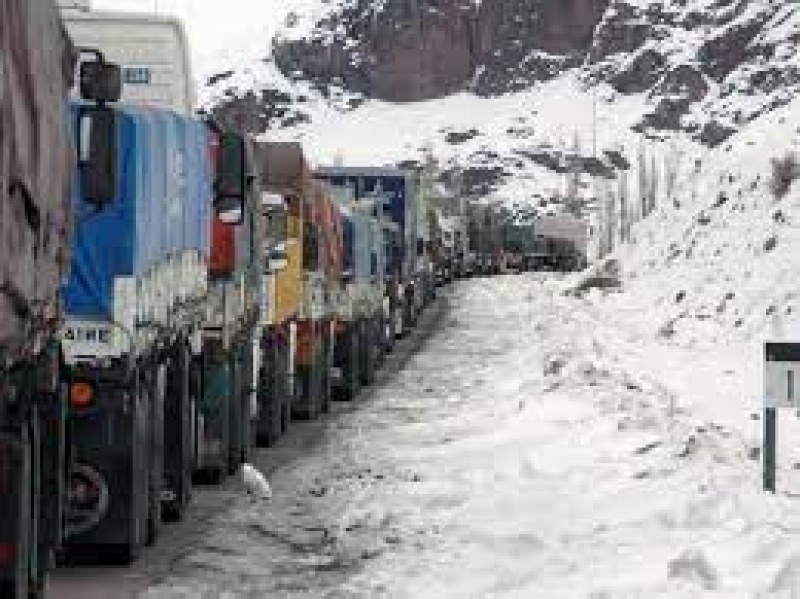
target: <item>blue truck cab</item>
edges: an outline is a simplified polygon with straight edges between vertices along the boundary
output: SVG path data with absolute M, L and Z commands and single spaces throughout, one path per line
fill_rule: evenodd
M 87 212 L 78 184 L 73 193 L 76 217 L 71 274 L 62 291 L 67 315 L 62 336 L 67 367 L 64 377 L 69 390 L 68 439 L 72 463 L 67 508 L 69 550 L 78 553 L 102 548 L 103 553 L 117 552 L 123 562 L 134 560 L 143 544 L 156 538 L 164 509 L 179 512 L 188 501 L 193 458 L 192 419 L 194 398 L 189 387 L 191 356 L 203 315 L 198 306 L 206 292 L 205 267 L 208 251 L 212 192 L 212 175 L 207 136 L 200 122 L 165 110 L 122 106 L 118 108 L 119 145 L 117 153 L 119 184 L 114 202 L 101 213 Z

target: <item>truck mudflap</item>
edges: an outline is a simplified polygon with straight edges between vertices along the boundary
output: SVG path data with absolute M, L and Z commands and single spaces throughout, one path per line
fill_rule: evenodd
M 191 478 L 194 466 L 194 427 L 193 422 L 195 410 L 194 406 L 195 396 L 191 392 L 192 366 L 189 347 L 182 339 L 171 347 L 168 364 L 164 410 L 164 488 L 161 495 L 162 509 L 166 520 L 173 521 L 180 520 L 191 496 Z
M 333 365 L 338 375 L 333 382 L 333 398 L 340 401 L 350 401 L 356 398 L 361 388 L 361 380 L 359 366 L 360 347 L 361 341 L 359 320 L 353 321 L 341 321 L 337 322 L 333 359 Z
M 403 315 L 404 333 L 407 333 L 409 329 L 414 328 L 416 325 L 418 315 L 416 301 L 416 293 L 417 285 L 413 281 L 405 285 L 403 289 L 402 303 L 403 307 Z
M 197 452 L 196 472 L 199 482 L 208 482 L 212 484 L 218 484 L 227 472 L 227 464 L 230 430 L 230 411 L 229 407 L 232 384 L 229 358 L 220 339 L 209 339 L 204 342 L 202 365 L 202 388 L 197 413 Z
M 262 360 L 259 374 L 258 397 L 258 415 L 256 437 L 257 445 L 261 447 L 272 446 L 288 428 L 290 419 L 291 405 L 289 394 L 289 347 L 288 330 L 284 327 L 272 327 L 265 331 L 261 341 Z
M 328 321 L 311 321 L 306 320 L 297 322 L 296 362 L 295 371 L 296 391 L 292 408 L 293 417 L 306 420 L 315 419 L 323 411 L 328 399 L 326 395 L 330 364 L 328 348 L 325 339 Z
M 229 474 L 235 473 L 240 464 L 247 461 L 250 449 L 253 444 L 253 430 L 252 423 L 254 414 L 250 404 L 252 372 L 252 348 L 249 337 L 242 335 L 235 340 L 229 353 L 230 389 L 229 446 L 227 465 Z

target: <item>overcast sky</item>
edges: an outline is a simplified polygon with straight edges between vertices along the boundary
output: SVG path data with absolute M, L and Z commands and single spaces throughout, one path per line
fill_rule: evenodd
M 244 54 L 257 54 L 269 47 L 269 40 L 285 14 L 285 0 L 92 0 L 92 6 L 98 9 L 109 9 L 150 12 L 155 11 L 176 15 L 183 19 L 187 26 L 195 59 L 195 68 L 201 76 L 209 69 L 213 69 L 220 62 L 225 63 L 227 55 L 238 57 Z

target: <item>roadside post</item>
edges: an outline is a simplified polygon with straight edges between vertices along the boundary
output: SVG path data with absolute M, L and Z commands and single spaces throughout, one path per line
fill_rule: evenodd
M 774 494 L 776 490 L 777 450 L 777 410 L 781 408 L 800 408 L 800 390 L 797 385 L 800 380 L 800 343 L 768 342 L 765 347 L 764 383 L 765 387 L 764 402 L 762 451 L 763 479 L 763 490 Z

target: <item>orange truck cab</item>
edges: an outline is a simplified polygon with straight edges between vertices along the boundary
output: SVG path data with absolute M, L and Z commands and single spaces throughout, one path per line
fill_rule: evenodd
M 338 279 L 341 241 L 336 241 L 336 225 L 331 217 L 325 188 L 313 180 L 309 166 L 298 143 L 256 142 L 256 155 L 262 171 L 262 190 L 266 193 L 264 206 L 282 204 L 284 211 L 285 241 L 277 245 L 280 269 L 265 268 L 267 274 L 263 288 L 261 317 L 265 335 L 262 347 L 267 357 L 264 376 L 271 382 L 266 387 L 273 390 L 261 396 L 258 434 L 261 444 L 269 444 L 286 425 L 287 411 L 295 418 L 312 419 L 328 409 L 330 398 L 330 369 L 332 357 L 331 289 Z

